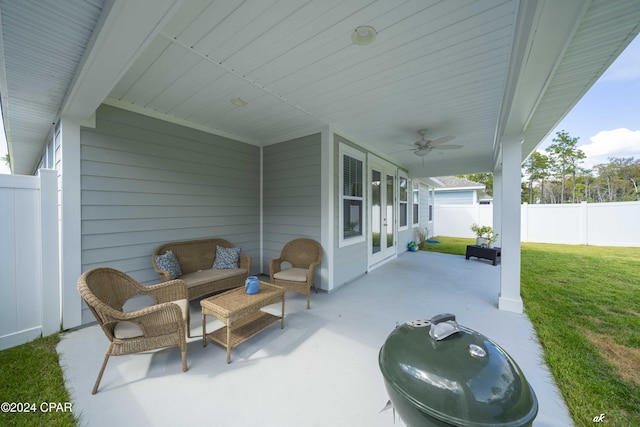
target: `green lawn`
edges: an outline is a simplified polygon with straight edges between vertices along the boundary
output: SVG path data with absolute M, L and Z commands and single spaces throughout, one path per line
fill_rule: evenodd
M 59 360 L 56 348 L 59 338 L 58 334 L 38 339 L 23 345 L 8 349 L 0 352 L 0 401 L 3 405 L 0 415 L 0 426 L 76 426 L 77 422 L 69 396 L 64 384 L 62 370 L 59 365 Z
M 544 356 L 566 401 L 576 426 L 594 426 L 594 417 L 604 413 L 604 424 L 611 426 L 623 426 L 640 425 L 640 248 L 630 248 L 523 243 L 521 253 L 521 292 L 526 313 L 531 320 L 544 350 Z M 464 255 L 467 244 L 473 243 L 473 239 L 437 237 L 441 244 L 428 244 L 425 250 Z

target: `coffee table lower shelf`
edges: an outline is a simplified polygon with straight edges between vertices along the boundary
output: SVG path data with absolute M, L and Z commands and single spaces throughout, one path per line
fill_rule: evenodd
M 229 341 L 227 341 L 227 325 L 207 334 L 207 337 L 226 348 L 233 348 L 246 341 L 271 325 L 281 320 L 281 317 L 273 315 L 269 313 L 260 310 L 241 319 L 232 325 Z

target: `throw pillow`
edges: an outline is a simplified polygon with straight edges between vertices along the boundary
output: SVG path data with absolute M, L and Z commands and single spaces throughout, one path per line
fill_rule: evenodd
M 238 262 L 239 258 L 240 248 L 229 248 L 218 246 L 216 248 L 216 259 L 215 257 L 213 268 L 218 269 L 233 269 L 238 268 Z
M 165 254 L 156 256 L 156 263 L 161 270 L 168 271 L 172 279 L 175 279 L 182 275 L 181 267 L 175 254 L 169 249 Z

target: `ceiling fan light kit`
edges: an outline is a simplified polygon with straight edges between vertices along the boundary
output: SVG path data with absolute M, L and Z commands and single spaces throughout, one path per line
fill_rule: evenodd
M 423 157 L 429 154 L 432 150 L 433 149 L 425 147 L 423 148 L 419 148 L 414 151 L 414 153 L 416 156 Z

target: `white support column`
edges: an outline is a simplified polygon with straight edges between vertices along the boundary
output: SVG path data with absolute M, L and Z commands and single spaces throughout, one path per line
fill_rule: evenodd
M 501 189 L 501 200 L 500 215 L 502 224 L 501 229 L 502 233 L 501 240 L 501 264 L 500 291 L 498 307 L 502 310 L 519 313 L 523 313 L 523 305 L 520 293 L 520 280 L 521 264 L 520 246 L 521 182 L 521 161 L 522 155 L 521 138 L 514 138 L 502 142 L 502 166 Z
M 55 137 L 59 140 L 60 150 L 59 169 L 60 179 L 59 183 L 61 223 L 60 222 L 61 272 L 63 330 L 81 325 L 82 303 L 76 284 L 81 272 L 81 182 L 80 157 L 80 125 L 72 120 L 63 118 L 60 123 L 59 133 Z
M 58 229 L 58 206 L 57 175 L 56 170 L 40 169 L 38 173 L 40 181 L 40 220 L 41 228 L 40 232 L 41 248 L 40 258 L 41 262 L 42 306 L 42 335 L 47 336 L 59 331 L 61 326 L 61 307 L 60 296 L 61 288 L 59 280 L 59 265 L 60 261 L 58 240 L 59 236 Z
M 334 229 L 335 225 L 334 218 L 334 172 L 335 168 L 334 159 L 334 129 L 330 126 L 328 126 L 321 131 L 321 238 L 321 243 L 324 253 L 322 259 L 320 275 L 321 275 L 321 289 L 325 290 L 329 292 L 333 290 L 334 284 L 334 264 L 333 260 L 334 254 Z

